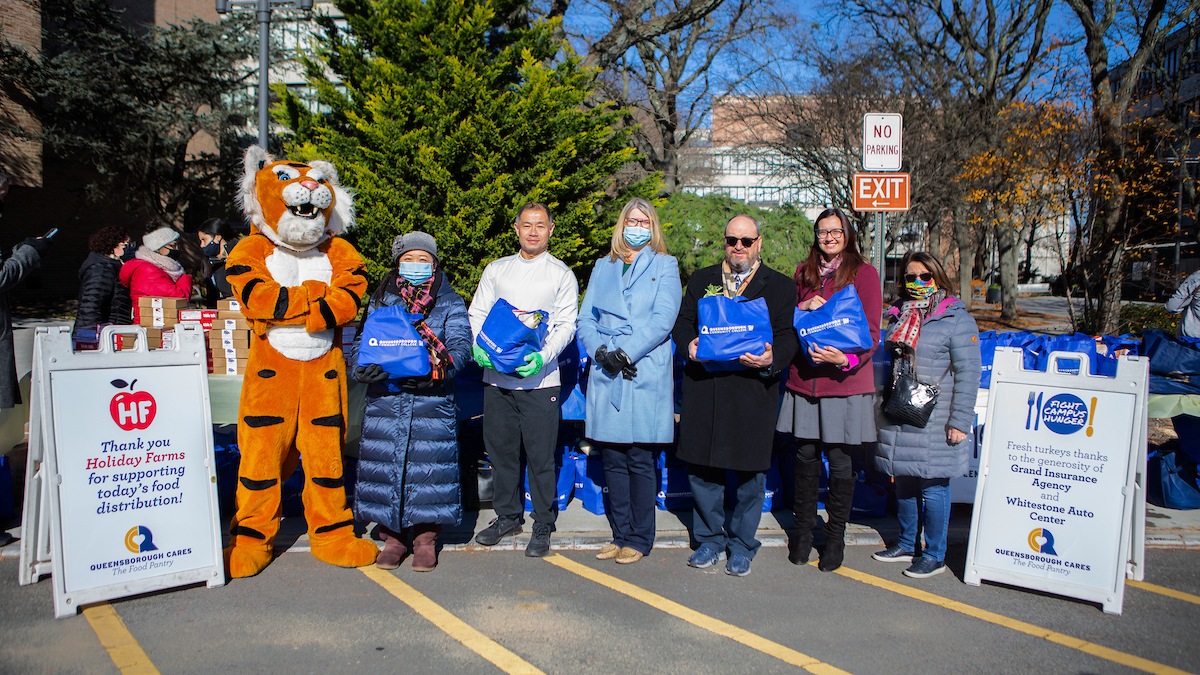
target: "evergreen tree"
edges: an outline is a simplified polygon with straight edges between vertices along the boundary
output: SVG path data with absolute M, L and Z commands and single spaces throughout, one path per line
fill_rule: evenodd
M 613 106 L 585 107 L 594 73 L 581 68 L 575 55 L 559 55 L 565 44 L 553 39 L 554 22 L 523 23 L 525 2 L 514 0 L 343 0 L 337 3 L 348 25 L 342 29 L 326 18 L 316 58 L 306 62 L 308 77 L 326 114 L 311 113 L 295 96 L 285 95 L 275 116 L 296 133 L 288 149 L 293 157 L 330 159 L 338 168 L 343 183 L 356 190 L 357 227 L 353 235 L 375 279 L 391 264 L 390 245 L 396 234 L 422 229 L 436 237 L 441 261 L 456 289 L 469 298 L 486 263 L 518 250 L 513 225 L 516 209 L 525 201 L 549 204 L 555 223 L 550 252 L 584 275 L 606 239 L 595 227 L 598 212 L 608 201 L 605 190 L 612 174 L 635 155 L 626 132 L 613 129 L 621 113 Z

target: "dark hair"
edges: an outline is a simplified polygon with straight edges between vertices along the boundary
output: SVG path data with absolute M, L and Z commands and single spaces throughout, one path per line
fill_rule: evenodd
M 834 290 L 839 290 L 854 283 L 860 267 L 867 262 L 858 247 L 857 232 L 844 212 L 837 208 L 830 208 L 823 211 L 814 221 L 814 236 L 808 258 L 798 266 L 795 279 L 799 283 L 815 291 L 819 291 L 821 287 L 820 263 L 822 259 L 819 240 L 815 235 L 815 231 L 822 220 L 835 216 L 840 222 L 846 244 L 841 254 L 841 262 L 834 276 Z
M 88 242 L 88 246 L 89 250 L 98 254 L 107 255 L 112 254 L 115 248 L 130 238 L 129 235 L 123 227 L 118 225 L 109 225 L 97 231 L 90 236 Z
M 542 210 L 546 215 L 548 221 L 553 222 L 553 218 L 549 207 L 542 203 L 534 202 L 526 203 L 519 207 L 516 214 L 515 222 L 519 222 L 523 213 L 529 210 L 536 209 Z
M 939 290 L 944 290 L 950 295 L 954 295 L 956 290 L 943 266 L 933 254 L 925 251 L 909 251 L 903 256 L 899 270 L 900 279 L 897 285 L 901 297 L 908 297 L 903 275 L 907 274 L 907 268 L 910 262 L 916 262 L 926 267 L 933 276 L 933 280 Z
M 198 231 L 212 236 L 217 235 L 221 236 L 223 240 L 228 241 L 233 240 L 235 236 L 233 229 L 224 219 L 218 218 L 210 218 L 202 223 L 198 229 Z

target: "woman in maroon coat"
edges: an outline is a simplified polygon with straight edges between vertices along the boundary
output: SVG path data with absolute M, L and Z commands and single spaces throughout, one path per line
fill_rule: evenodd
M 808 563 L 812 547 L 812 529 L 817 521 L 816 508 L 822 449 L 828 458 L 830 472 L 826 508 L 828 520 L 823 527 L 826 543 L 820 554 L 819 569 L 828 572 L 842 566 L 845 528 L 849 519 L 856 480 L 851 465 L 851 457 L 863 443 L 876 441 L 873 404 L 875 389 L 871 357 L 879 340 L 882 303 L 879 272 L 867 262 L 859 250 L 854 228 L 841 209 L 827 209 L 818 216 L 810 257 L 796 268 L 795 278 L 799 310 L 815 310 L 840 289 L 853 284 L 863 306 L 872 337 L 872 348 L 865 353 L 846 354 L 836 348 L 816 345 L 805 354 L 797 355 L 790 368 L 777 430 L 792 433 L 798 440 L 795 474 L 795 533 L 789 544 L 789 561 L 797 565 Z

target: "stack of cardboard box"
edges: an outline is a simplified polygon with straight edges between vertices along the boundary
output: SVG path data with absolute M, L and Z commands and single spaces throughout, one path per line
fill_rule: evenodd
M 214 374 L 237 375 L 244 374 L 249 351 L 250 329 L 248 322 L 241 312 L 240 303 L 236 300 L 220 300 L 218 304 L 218 309 L 209 329 L 210 352 L 213 360 L 213 370 Z

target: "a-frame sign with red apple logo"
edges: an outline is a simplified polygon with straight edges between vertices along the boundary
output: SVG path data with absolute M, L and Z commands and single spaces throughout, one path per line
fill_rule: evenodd
M 197 328 L 177 327 L 174 348 L 149 351 L 144 329 L 136 326 L 105 327 L 97 351 L 73 352 L 69 328 L 41 328 L 36 332 L 31 387 L 29 450 L 19 583 L 35 583 L 42 574 L 51 574 L 56 618 L 74 615 L 79 605 L 201 582 L 213 587 L 225 584 L 209 403 L 205 333 Z M 134 336 L 137 342 L 133 350 L 113 350 L 115 335 Z

